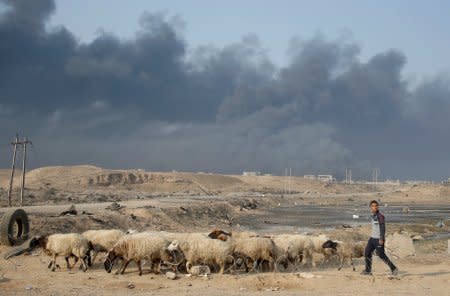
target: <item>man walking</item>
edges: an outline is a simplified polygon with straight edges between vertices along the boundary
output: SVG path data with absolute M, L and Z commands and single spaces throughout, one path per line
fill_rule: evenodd
M 369 240 L 365 249 L 365 270 L 360 274 L 367 275 L 371 275 L 372 259 L 372 253 L 376 250 L 377 254 L 389 267 L 393 275 L 397 275 L 398 271 L 397 267 L 392 263 L 385 253 L 384 249 L 385 237 L 385 218 L 383 214 L 379 211 L 379 203 L 375 200 L 370 201 L 371 219 L 371 226 L 372 231 L 371 236 Z

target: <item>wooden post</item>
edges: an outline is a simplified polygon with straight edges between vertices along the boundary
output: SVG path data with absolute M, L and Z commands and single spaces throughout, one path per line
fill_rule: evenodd
M 23 154 L 22 173 L 22 182 L 20 200 L 20 206 L 24 205 L 23 204 L 23 199 L 25 187 L 25 182 L 26 164 L 27 148 L 27 144 L 30 143 L 27 139 L 28 138 L 24 138 L 23 145 Z
M 16 135 L 15 142 L 11 143 L 14 146 L 13 151 L 12 169 L 11 172 L 9 188 L 8 195 L 8 206 L 11 207 L 12 205 L 11 198 L 13 187 L 13 181 L 15 169 L 16 153 L 17 149 L 17 145 L 19 141 L 19 137 L 17 133 Z

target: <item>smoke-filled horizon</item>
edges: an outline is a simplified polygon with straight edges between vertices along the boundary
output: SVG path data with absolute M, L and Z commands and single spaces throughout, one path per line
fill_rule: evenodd
M 184 37 L 178 19 L 159 13 L 144 12 L 139 22 L 141 27 L 133 39 L 123 40 L 110 33 L 102 33 L 92 42 L 82 43 L 64 26 L 47 28 L 48 20 L 56 9 L 53 1 L 2 1 L 8 8 L 0 15 L 0 167 L 9 167 L 11 155 L 10 143 L 17 131 L 35 142 L 30 155 L 30 167 L 52 165 L 91 164 L 109 168 L 140 168 L 151 170 L 201 171 L 231 173 L 253 170 L 282 175 L 285 167 L 291 167 L 296 175 L 327 173 L 342 177 L 346 167 L 353 168 L 355 178 L 370 178 L 372 168 L 380 168 L 382 178 L 419 179 L 441 180 L 450 176 L 450 160 L 447 153 L 450 142 L 447 132 L 450 122 L 450 87 L 448 75 L 440 73 L 412 84 L 403 72 L 407 57 L 399 50 L 388 49 L 363 61 L 360 57 L 362 48 L 350 38 L 333 39 L 319 34 L 310 39 L 302 40 L 295 38 L 287 45 L 290 63 L 282 68 L 271 61 L 259 36 L 247 35 L 234 43 L 220 48 L 209 45 L 192 48 Z

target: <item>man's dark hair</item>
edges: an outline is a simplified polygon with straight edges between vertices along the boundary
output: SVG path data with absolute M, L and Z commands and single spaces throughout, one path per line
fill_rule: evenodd
M 379 205 L 378 201 L 374 200 L 372 200 L 369 205 L 370 206 L 373 204 Z

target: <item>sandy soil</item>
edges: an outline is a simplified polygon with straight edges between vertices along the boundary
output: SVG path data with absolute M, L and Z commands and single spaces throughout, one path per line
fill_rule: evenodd
M 355 273 L 349 267 L 339 271 L 331 267 L 318 270 L 309 270 L 301 271 L 314 275 L 313 279 L 302 278 L 300 273 L 261 273 L 233 275 L 229 274 L 221 275 L 214 274 L 209 277 L 188 277 L 182 274 L 177 280 L 169 280 L 163 275 L 145 274 L 138 276 L 136 266 L 131 266 L 126 274 L 120 276 L 106 273 L 98 263 L 85 273 L 77 269 L 70 273 L 64 269 L 53 273 L 46 268 L 47 258 L 40 256 L 21 256 L 9 261 L 0 260 L 2 277 L 0 281 L 1 295 L 156 295 L 282 295 L 361 295 L 365 294 L 378 295 L 448 295 L 448 288 L 450 284 L 450 261 L 448 256 L 431 256 L 423 255 L 420 263 L 409 260 L 396 260 L 401 272 L 396 278 L 388 275 L 386 266 L 377 259 L 374 264 L 374 276 L 359 276 L 360 265 Z
M 144 230 L 185 231 L 208 231 L 215 227 L 231 230 L 251 230 L 266 234 L 281 232 L 296 232 L 327 233 L 330 237 L 343 240 L 366 240 L 370 229 L 364 220 L 357 220 L 348 228 L 340 227 L 352 213 L 364 214 L 369 200 L 378 199 L 386 211 L 399 218 L 398 222 L 388 224 L 388 232 L 401 231 L 411 236 L 420 235 L 427 239 L 415 242 L 416 256 L 395 260 L 402 272 L 395 279 L 388 275 L 386 266 L 379 260 L 375 260 L 373 277 L 360 276 L 361 260 L 356 273 L 348 267 L 338 272 L 335 266 L 322 266 L 291 273 L 215 274 L 208 277 L 187 277 L 181 274 L 177 280 L 166 279 L 164 275 L 145 274 L 139 278 L 136 266 L 131 266 L 125 275 L 119 276 L 105 273 L 100 262 L 85 273 L 77 270 L 68 273 L 61 262 L 62 270 L 53 273 L 46 268 L 49 258 L 37 251 L 30 255 L 16 257 L 9 260 L 0 259 L 0 295 L 203 295 L 249 295 L 256 294 L 303 295 L 356 295 L 373 293 L 381 295 L 447 295 L 450 282 L 450 256 L 447 252 L 447 240 L 450 233 L 450 191 L 447 186 L 430 184 L 412 185 L 361 185 L 327 184 L 298 177 L 292 179 L 292 194 L 284 194 L 284 177 L 270 176 L 233 176 L 187 173 L 159 173 L 136 170 L 126 171 L 118 170 L 112 171 L 90 166 L 52 167 L 33 170 L 27 174 L 26 210 L 31 221 L 31 235 L 60 232 L 80 232 L 90 229 L 113 228 Z M 9 174 L 8 170 L 0 170 L 0 205 L 4 206 Z M 71 205 L 75 203 L 78 214 L 74 216 L 58 216 Z M 315 223 L 335 213 L 336 224 Z M 435 226 L 437 216 L 448 224 L 441 229 Z M 117 210 L 107 209 L 114 201 L 122 207 Z M 303 278 L 299 272 L 312 273 L 314 278 Z M 10 249 L 5 246 L 0 246 L 0 255 Z M 8 209 L 0 207 L 0 216 Z M 405 208 L 412 210 L 408 213 L 401 213 Z M 423 215 L 423 208 L 431 214 Z

